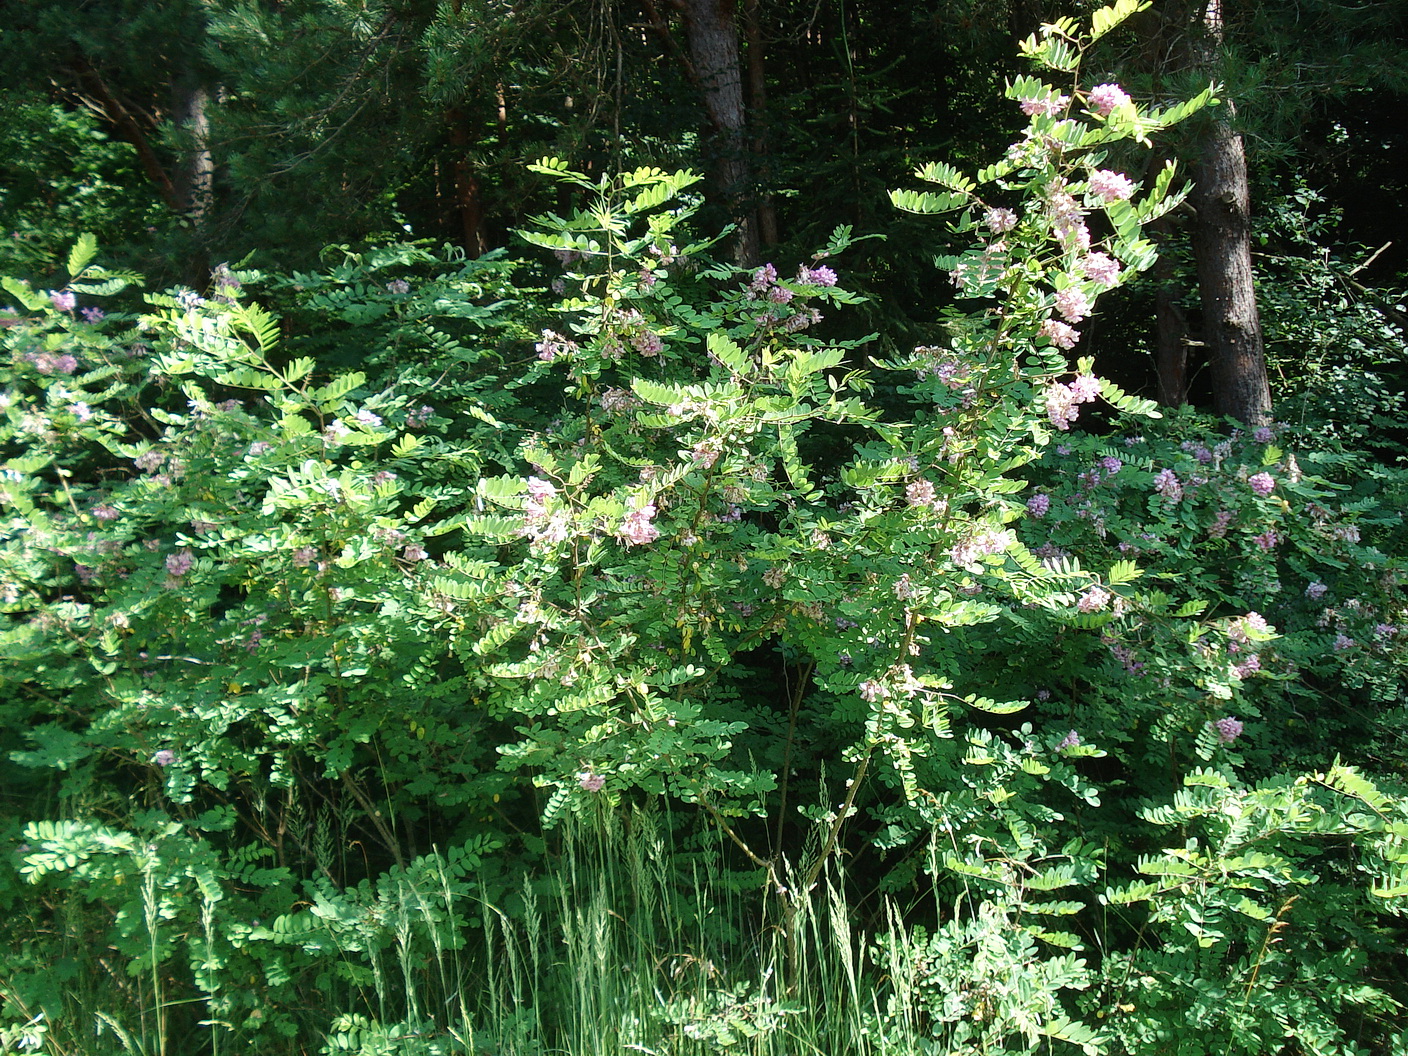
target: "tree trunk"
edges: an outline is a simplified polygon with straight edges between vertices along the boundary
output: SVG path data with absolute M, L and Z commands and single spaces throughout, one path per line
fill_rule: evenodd
M 1254 426 L 1269 423 L 1272 410 L 1262 334 L 1255 296 L 1251 256 L 1250 193 L 1243 141 L 1228 119 L 1210 120 L 1202 141 L 1191 200 L 1196 210 L 1192 238 L 1202 308 L 1204 339 L 1209 350 L 1215 411 Z M 1222 39 L 1221 0 L 1210 0 L 1203 14 L 1202 65 L 1215 70 L 1217 49 Z M 1227 103 L 1227 119 L 1235 116 L 1231 103 Z
M 747 139 L 742 70 L 734 0 L 681 0 L 688 52 L 694 72 L 697 76 L 709 125 L 708 145 L 711 153 L 716 194 L 739 227 L 734 242 L 736 262 L 748 267 L 757 262 L 759 253 L 756 215 L 750 201 L 752 193 L 752 176 Z
M 767 122 L 767 91 L 764 60 L 764 49 L 759 14 L 759 0 L 745 0 L 745 26 L 748 78 L 748 113 L 753 132 L 751 148 L 760 170 L 756 175 L 764 186 L 768 183 L 770 150 Z M 757 195 L 758 236 L 762 247 L 774 246 L 779 240 L 777 217 L 772 197 L 764 190 Z
M 452 155 L 452 166 L 455 210 L 458 215 L 461 241 L 467 254 L 472 257 L 480 257 L 488 248 L 481 188 L 469 156 L 470 140 L 466 116 L 459 107 L 450 107 L 445 112 Z
M 180 181 L 175 186 L 178 209 L 189 223 L 193 244 L 192 259 L 187 263 L 188 283 L 200 290 L 210 280 L 210 223 L 213 209 L 215 164 L 210 138 L 210 90 L 195 73 L 187 73 L 175 87 L 174 119 L 182 137 L 184 152 L 180 168 Z
M 1163 407 L 1178 408 L 1186 404 L 1188 391 L 1187 372 L 1187 329 L 1185 317 L 1179 305 L 1179 292 L 1173 283 L 1171 275 L 1158 275 L 1156 270 L 1155 279 L 1162 281 L 1155 295 L 1156 339 L 1157 400 Z

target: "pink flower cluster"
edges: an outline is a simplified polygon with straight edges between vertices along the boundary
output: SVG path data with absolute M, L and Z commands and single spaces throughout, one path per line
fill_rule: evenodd
M 1121 269 L 1120 263 L 1103 252 L 1091 252 L 1080 263 L 1081 270 L 1087 278 L 1103 285 L 1107 288 L 1112 288 L 1119 280 Z
M 1228 716 L 1217 720 L 1212 724 L 1221 743 L 1230 744 L 1241 736 L 1244 728 L 1243 723 L 1234 717 Z
M 1175 472 L 1171 469 L 1166 468 L 1156 474 L 1154 482 L 1155 491 L 1171 503 L 1179 503 L 1183 496 L 1183 489 L 1182 484 Z
M 997 207 L 986 210 L 984 222 L 988 229 L 995 234 L 1003 234 L 1015 228 L 1018 222 L 1018 218 L 1015 212 L 1010 209 Z
M 1089 191 L 1108 203 L 1116 201 L 1128 200 L 1134 193 L 1134 184 L 1127 176 L 1111 170 L 1100 169 L 1092 173 L 1089 180 Z
M 1248 483 L 1254 493 L 1259 496 L 1266 497 L 1270 495 L 1275 487 L 1275 480 L 1270 474 L 1263 472 L 1249 478 Z
M 534 345 L 539 361 L 552 362 L 560 356 L 577 351 L 578 347 L 576 343 L 549 329 L 544 329 L 541 334 L 542 340 Z
M 1241 644 L 1249 644 L 1255 636 L 1271 634 L 1271 629 L 1265 618 L 1258 613 L 1254 611 L 1231 621 L 1228 627 L 1228 636 L 1234 642 Z
M 1091 313 L 1092 304 L 1079 286 L 1071 286 L 1056 295 L 1055 304 L 1058 311 L 1067 322 L 1073 324 L 1079 323 Z
M 1092 88 L 1088 96 L 1088 105 L 1091 112 L 1101 117 L 1107 117 L 1118 108 L 1131 102 L 1131 98 L 1119 85 L 1107 83 Z
M 646 503 L 635 508 L 624 517 L 619 533 L 628 545 L 642 545 L 650 543 L 659 538 L 659 530 L 651 523 L 656 515 L 658 509 L 652 504 Z
M 1070 101 L 1068 96 L 1053 93 L 1049 93 L 1043 96 L 1027 98 L 1020 101 L 1020 107 L 1023 113 L 1028 116 L 1051 116 L 1061 111 Z
M 1098 586 L 1092 586 L 1082 595 L 1077 604 L 1077 610 L 1084 615 L 1103 611 L 1109 607 L 1113 597 L 1110 592 Z
M 1047 415 L 1055 428 L 1064 431 L 1069 429 L 1069 424 L 1077 420 L 1079 404 L 1093 401 L 1099 394 L 1100 388 L 1098 380 L 1092 375 L 1081 374 L 1069 385 L 1057 382 L 1049 386 L 1045 392 Z

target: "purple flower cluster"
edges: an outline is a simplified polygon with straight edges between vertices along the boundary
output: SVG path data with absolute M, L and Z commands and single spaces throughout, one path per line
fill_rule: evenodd
M 53 374 L 70 375 L 74 373 L 78 366 L 78 360 L 71 354 L 64 354 L 53 356 L 47 353 L 32 353 L 26 354 L 25 358 L 32 363 L 38 373 L 48 376 Z
M 1176 473 L 1171 468 L 1165 468 L 1155 475 L 1154 485 L 1155 491 L 1170 503 L 1179 503 L 1183 497 L 1183 486 Z
M 1250 477 L 1248 483 L 1254 493 L 1261 497 L 1267 497 L 1272 493 L 1275 487 L 1274 478 L 1268 473 L 1263 472 Z
M 1091 314 L 1092 304 L 1081 289 L 1077 286 L 1072 286 L 1056 294 L 1055 305 L 1059 313 L 1068 323 L 1075 324 L 1080 322 Z
M 1230 744 L 1241 736 L 1244 728 L 1243 723 L 1233 716 L 1226 716 L 1212 723 L 1220 742 L 1224 744 Z

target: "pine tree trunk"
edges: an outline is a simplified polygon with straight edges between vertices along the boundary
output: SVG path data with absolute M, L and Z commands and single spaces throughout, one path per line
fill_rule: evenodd
M 1250 192 L 1243 140 L 1227 119 L 1220 118 L 1210 121 L 1202 141 L 1191 201 L 1197 211 L 1193 224 L 1193 244 L 1202 308 L 1204 339 L 1208 346 L 1214 395 L 1214 410 L 1253 426 L 1269 423 L 1272 410 L 1251 258 Z M 1205 66 L 1214 67 L 1216 50 L 1222 39 L 1221 0 L 1210 0 L 1203 15 Z M 1227 102 L 1228 118 L 1236 114 Z
M 215 164 L 210 138 L 210 90 L 195 73 L 187 73 L 175 87 L 174 116 L 182 137 L 184 150 L 179 182 L 174 185 L 179 209 L 189 223 L 194 246 L 192 257 L 187 263 L 187 281 L 197 289 L 203 288 L 210 278 L 210 223 L 213 209 Z
M 708 145 L 711 153 L 715 195 L 724 203 L 738 227 L 735 243 L 735 259 L 747 267 L 757 262 L 759 253 L 756 214 L 751 205 L 752 183 L 737 22 L 734 0 L 681 0 L 689 60 L 698 79 L 709 124 Z
M 471 257 L 480 257 L 488 249 L 481 187 L 474 170 L 470 152 L 471 143 L 467 115 L 459 107 L 449 107 L 444 113 L 452 153 L 453 195 L 454 210 L 458 217 L 461 242 L 466 253 Z

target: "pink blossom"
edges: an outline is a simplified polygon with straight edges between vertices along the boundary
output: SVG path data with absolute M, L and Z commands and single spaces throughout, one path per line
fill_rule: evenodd
M 1048 339 L 1054 346 L 1066 350 L 1073 348 L 1079 340 L 1079 332 L 1069 325 L 1056 320 L 1049 319 L 1044 321 L 1038 335 Z
M 1234 518 L 1232 511 L 1221 510 L 1216 513 L 1214 523 L 1208 531 L 1209 538 L 1221 538 L 1225 536 Z
M 107 504 L 100 504 L 92 509 L 92 513 L 95 518 L 101 521 L 110 521 L 120 518 L 120 512 L 115 508 Z
M 170 575 L 178 578 L 185 575 L 193 565 L 193 556 L 190 550 L 184 549 L 168 556 L 165 560 L 165 568 Z
M 1078 402 L 1092 402 L 1100 396 L 1100 382 L 1093 374 L 1078 374 L 1070 386 L 1074 399 Z
M 1169 501 L 1176 503 L 1182 500 L 1183 494 L 1182 484 L 1176 474 L 1172 469 L 1165 468 L 1156 474 L 1154 483 L 1155 491 Z
M 1240 664 L 1234 665 L 1233 670 L 1234 674 L 1240 679 L 1246 679 L 1252 674 L 1260 670 L 1261 666 L 1260 657 L 1256 654 L 1251 654 Z
M 1057 745 L 1057 750 L 1060 751 L 1080 746 L 1081 740 L 1077 731 L 1071 730 L 1066 735 Z
M 648 330 L 630 337 L 630 342 L 637 352 L 649 358 L 659 354 L 663 348 L 663 342 L 659 335 Z
M 50 302 L 56 310 L 64 312 L 72 312 L 76 306 L 76 297 L 74 293 L 67 291 L 51 291 L 49 295 Z
M 1088 614 L 1102 611 L 1108 608 L 1113 597 L 1109 592 L 1098 586 L 1093 586 L 1082 595 L 1077 604 L 1078 611 L 1083 614 Z
M 1089 109 L 1098 116 L 1107 117 L 1116 109 L 1131 102 L 1130 96 L 1117 84 L 1102 84 L 1091 89 L 1088 98 Z
M 153 763 L 161 767 L 166 767 L 171 765 L 175 760 L 175 753 L 168 749 L 163 749 L 156 752 L 152 759 Z
M 1271 631 L 1270 624 L 1258 613 L 1254 611 L 1231 621 L 1228 627 L 1228 636 L 1234 643 L 1249 644 L 1255 637 L 1269 635 Z
M 1263 534 L 1252 537 L 1258 547 L 1265 551 L 1273 550 L 1279 544 L 1279 539 L 1276 532 L 1271 529 L 1267 529 Z
M 1256 495 L 1263 497 L 1269 496 L 1275 488 L 1274 478 L 1269 474 L 1263 472 L 1248 478 L 1248 484 Z
M 1313 600 L 1317 600 L 1324 596 L 1328 590 L 1327 584 L 1317 581 L 1313 581 L 1307 586 L 1304 592 L 1306 597 Z
M 1092 307 L 1091 303 L 1079 287 L 1072 286 L 1058 293 L 1055 299 L 1055 306 L 1062 317 L 1069 323 L 1073 324 L 1078 323 L 1090 314 Z
M 1234 717 L 1228 716 L 1217 720 L 1212 724 L 1217 734 L 1219 741 L 1225 744 L 1229 744 L 1236 740 L 1242 733 L 1244 728 L 1243 723 Z
M 590 771 L 583 771 L 577 775 L 577 780 L 580 787 L 585 791 L 593 793 L 600 792 L 604 786 L 605 782 L 605 778 L 601 775 Z
M 995 234 L 1002 234 L 1014 228 L 1018 222 L 1018 216 L 1010 209 L 997 207 L 988 209 L 985 215 L 984 221 L 989 230 Z
M 1049 419 L 1055 428 L 1062 431 L 1069 430 L 1069 424 L 1077 420 L 1079 411 L 1070 387 L 1058 382 L 1048 387 L 1045 393 L 1046 410 Z
M 861 683 L 858 688 L 861 698 L 867 702 L 873 703 L 888 696 L 888 690 L 881 684 L 873 680 L 868 680 Z
M 652 504 L 645 504 L 633 510 L 625 516 L 619 531 L 629 545 L 641 545 L 651 543 L 659 537 L 659 531 L 651 522 L 656 515 L 658 509 Z
M 1086 277 L 1109 288 L 1117 284 L 1121 273 L 1121 264 L 1107 254 L 1100 252 L 1094 252 L 1087 255 L 1081 262 L 1080 266 Z
M 834 287 L 837 282 L 837 276 L 834 270 L 825 266 L 815 268 L 802 268 L 799 277 L 802 282 L 824 287 Z
M 1049 93 L 1043 96 L 1028 98 L 1021 100 L 1020 107 L 1023 113 L 1028 116 L 1049 116 L 1058 112 L 1066 106 L 1069 101 L 1069 97 L 1062 95 Z
M 914 507 L 929 507 L 933 505 L 936 495 L 934 487 L 930 481 L 921 479 L 911 482 L 906 489 L 906 499 L 909 506 Z
M 1049 495 L 1042 493 L 1038 493 L 1030 498 L 1026 504 L 1028 510 L 1031 515 L 1039 519 L 1045 516 L 1049 509 L 1051 501 Z
M 1134 184 L 1126 175 L 1110 170 L 1101 169 L 1092 173 L 1089 180 L 1089 188 L 1091 193 L 1101 198 L 1107 203 L 1129 199 L 1134 191 Z
M 526 479 L 527 490 L 531 500 L 535 503 L 541 503 L 557 494 L 557 490 L 553 483 L 534 476 Z

